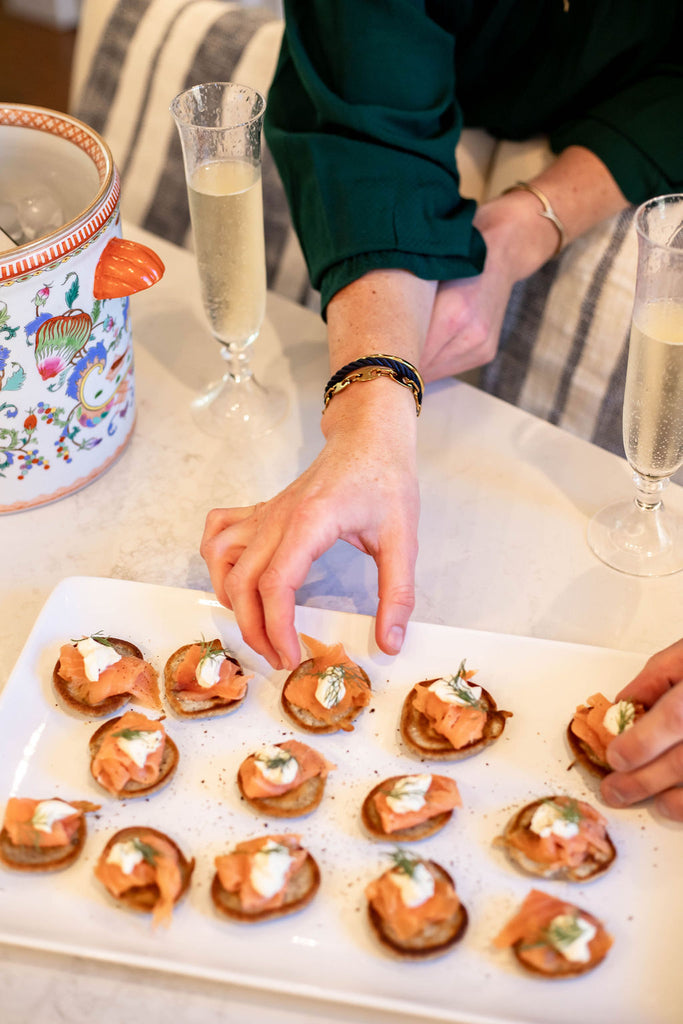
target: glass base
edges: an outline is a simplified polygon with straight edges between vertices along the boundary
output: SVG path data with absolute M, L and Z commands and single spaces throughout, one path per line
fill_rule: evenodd
M 191 403 L 191 409 L 193 420 L 202 432 L 215 437 L 250 440 L 264 436 L 283 420 L 288 410 L 288 399 L 285 393 L 278 389 L 264 387 L 251 375 L 236 378 L 228 372 Z
M 635 500 L 623 500 L 604 507 L 589 521 L 587 535 L 588 544 L 598 558 L 611 567 L 631 575 L 649 577 L 668 575 L 683 570 L 683 518 L 677 514 L 665 509 L 661 502 L 656 506 L 643 507 Z

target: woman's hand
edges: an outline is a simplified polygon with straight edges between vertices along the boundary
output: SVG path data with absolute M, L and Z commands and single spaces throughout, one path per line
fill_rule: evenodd
M 604 779 L 601 785 L 601 793 L 607 803 L 616 807 L 627 806 L 653 796 L 655 805 L 664 816 L 683 821 L 683 639 L 650 658 L 640 673 L 617 695 L 617 699 L 639 700 L 650 709 L 632 727 L 614 739 L 608 746 L 607 758 L 614 771 Z
M 486 244 L 486 259 L 482 273 L 474 277 L 442 282 L 438 288 L 420 365 L 425 382 L 462 372 L 489 363 L 496 356 L 501 328 L 514 283 L 531 274 L 551 257 L 557 244 L 557 232 L 553 225 L 539 216 L 534 206 L 539 201 L 528 193 L 516 192 L 501 196 L 479 207 L 473 222 L 482 235 Z
M 216 509 L 209 513 L 200 549 L 208 568 L 217 599 L 233 610 L 245 641 L 275 668 L 293 669 L 300 661 L 300 646 L 294 626 L 295 591 L 304 583 L 312 563 L 340 538 L 372 556 L 377 565 L 379 600 L 376 622 L 376 639 L 380 648 L 390 654 L 398 653 L 414 603 L 414 570 L 417 551 L 418 493 L 415 462 L 415 410 L 412 394 L 387 380 L 355 385 L 334 397 L 322 421 L 329 440 L 320 454 L 305 472 L 272 500 L 250 508 Z

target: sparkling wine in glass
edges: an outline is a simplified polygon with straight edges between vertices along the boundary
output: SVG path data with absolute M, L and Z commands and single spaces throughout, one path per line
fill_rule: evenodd
M 252 88 L 234 83 L 202 83 L 182 93 L 173 100 L 171 108 L 181 139 L 194 243 L 203 303 L 213 336 L 219 343 L 227 366 L 223 375 L 192 402 L 193 416 L 202 430 L 215 436 L 255 438 L 266 433 L 282 419 L 288 406 L 284 392 L 264 386 L 255 378 L 250 365 L 250 349 L 259 333 L 265 312 L 266 279 L 261 177 L 261 141 L 265 100 Z
M 638 239 L 638 262 L 635 297 L 630 339 L 623 413 L 623 439 L 627 459 L 634 472 L 636 499 L 619 501 L 600 510 L 589 523 L 588 542 L 595 553 L 610 566 L 634 575 L 655 576 L 670 574 L 683 568 L 683 519 L 662 504 L 661 492 L 674 472 L 683 464 L 683 194 L 661 196 L 643 204 L 636 212 L 635 222 Z

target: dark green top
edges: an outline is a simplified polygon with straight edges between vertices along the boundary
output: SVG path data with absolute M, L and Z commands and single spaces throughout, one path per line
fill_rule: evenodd
M 314 285 L 322 290 L 323 308 L 336 291 L 373 268 L 401 267 L 427 279 L 443 280 L 480 273 L 486 249 L 473 225 L 474 203 L 461 198 L 453 153 L 463 125 L 483 127 L 498 138 L 523 139 L 545 133 L 555 153 L 574 143 L 587 147 L 602 159 L 631 203 L 683 188 L 683 0 L 344 0 L 285 0 L 286 26 L 282 50 L 266 113 L 266 136 L 279 168 Z

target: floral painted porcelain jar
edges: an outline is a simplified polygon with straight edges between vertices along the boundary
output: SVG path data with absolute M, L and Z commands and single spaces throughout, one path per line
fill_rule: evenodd
M 0 104 L 0 226 L 16 245 L 0 240 L 0 513 L 14 512 L 48 503 L 80 489 L 104 472 L 125 449 L 135 423 L 134 365 L 129 313 L 129 295 L 155 283 L 163 275 L 163 264 L 149 248 L 120 238 L 119 177 L 106 142 L 87 125 L 65 114 L 30 106 Z

